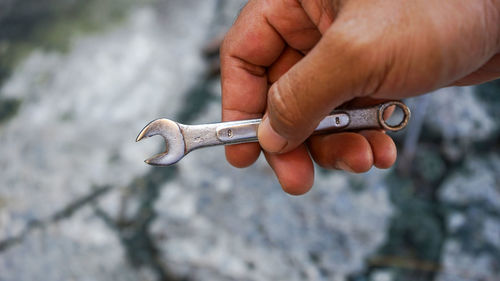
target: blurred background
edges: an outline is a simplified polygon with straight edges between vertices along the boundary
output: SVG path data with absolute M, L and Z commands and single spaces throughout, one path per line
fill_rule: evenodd
M 226 164 L 222 147 L 195 151 L 171 168 L 152 168 L 143 163 L 143 159 L 163 149 L 161 137 L 135 144 L 135 137 L 148 121 L 162 116 L 188 124 L 220 121 L 220 93 L 217 50 L 220 39 L 231 24 L 245 1 L 237 0 L 44 0 L 0 0 L 0 281 L 62 280 L 90 281 L 111 280 L 169 281 L 174 280 L 339 280 L 362 281 L 421 280 L 453 281 L 458 280 L 500 280 L 500 82 L 465 88 L 450 88 L 406 101 L 414 111 L 410 125 L 404 132 L 393 134 L 400 154 L 397 166 L 389 170 L 375 169 L 360 175 L 318 169 L 315 186 L 308 194 L 298 197 L 286 196 L 263 159 L 247 169 L 235 169 Z

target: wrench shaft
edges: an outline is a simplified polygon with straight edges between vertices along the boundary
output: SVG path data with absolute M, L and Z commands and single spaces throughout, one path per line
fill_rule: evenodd
M 406 126 L 410 114 L 408 108 L 400 102 L 393 101 L 374 106 L 356 109 L 335 110 L 321 121 L 313 132 L 315 134 L 368 129 L 383 129 L 391 131 L 396 131 L 401 129 Z M 183 133 L 186 146 L 186 153 L 198 148 L 207 146 L 235 144 L 258 141 L 257 134 L 261 119 L 252 119 L 246 120 L 235 121 L 198 125 L 179 125 Z M 404 115 L 401 123 L 395 126 L 390 126 L 384 119 L 384 110 L 393 105 L 400 107 L 403 111 Z

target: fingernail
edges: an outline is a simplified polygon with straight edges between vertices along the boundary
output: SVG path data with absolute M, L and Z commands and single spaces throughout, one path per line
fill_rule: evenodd
M 340 160 L 336 163 L 335 167 L 338 169 L 350 172 L 354 172 L 350 166 L 349 166 L 344 162 Z
M 269 118 L 265 115 L 258 129 L 258 135 L 260 144 L 264 150 L 272 153 L 276 153 L 281 152 L 285 148 L 287 144 L 287 140 L 274 131 L 270 124 Z

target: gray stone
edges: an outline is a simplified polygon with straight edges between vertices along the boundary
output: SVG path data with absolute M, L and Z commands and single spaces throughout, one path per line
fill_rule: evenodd
M 465 161 L 464 167 L 456 170 L 444 181 L 440 190 L 440 197 L 444 202 L 461 205 L 469 204 L 472 202 L 483 204 L 487 207 L 489 206 L 500 211 L 500 189 L 498 185 L 498 181 L 500 173 L 500 157 L 495 154 L 484 157 L 471 157 Z
M 443 253 L 442 269 L 437 276 L 436 280 L 441 281 L 459 281 L 480 280 L 493 281 L 497 280 L 500 273 L 498 270 L 498 260 L 486 253 L 482 253 L 476 254 L 468 253 L 462 248 L 463 242 L 458 242 L 455 240 L 451 239 L 446 242 Z
M 448 141 L 455 141 L 468 143 L 487 139 L 495 131 L 496 125 L 493 119 L 487 112 L 484 106 L 474 93 L 474 87 L 447 87 L 431 93 L 431 99 L 427 110 L 428 114 L 425 123 L 434 133 L 442 136 Z
M 440 198 L 444 204 L 452 207 L 454 211 L 448 216 L 448 221 L 450 236 L 446 241 L 442 256 L 443 269 L 436 280 L 442 281 L 455 280 L 497 280 L 500 273 L 500 191 L 498 183 L 500 172 L 500 158 L 496 153 L 488 156 L 466 158 L 463 168 L 459 168 L 442 184 Z
M 82 281 L 107 280 L 138 280 L 151 281 L 156 280 L 154 273 L 146 268 L 140 269 L 132 268 L 126 261 L 124 253 L 121 249 L 120 242 L 110 229 L 100 219 L 96 217 L 91 208 L 87 207 L 70 219 L 49 225 L 35 230 L 27 236 L 21 244 L 10 248 L 0 254 L 0 280 L 7 281 L 23 281 L 40 280 L 63 281 L 69 280 Z
M 159 139 L 135 144 L 135 138 L 140 129 L 149 121 L 160 116 L 175 116 L 181 108 L 184 93 L 197 81 L 203 70 L 204 63 L 199 53 L 214 15 L 215 1 L 170 1 L 137 5 L 130 13 L 125 21 L 102 32 L 74 39 L 67 53 L 48 52 L 40 49 L 33 51 L 16 69 L 0 90 L 0 96 L 22 100 L 21 105 L 16 115 L 0 126 L 0 241 L 0 280 L 156 280 L 155 272 L 148 268 L 133 269 L 127 262 L 118 234 L 90 209 L 95 205 L 114 219 L 121 211 L 121 196 L 128 191 L 123 188 L 134 179 L 147 173 L 150 168 L 143 163 L 144 158 L 156 152 L 160 143 Z M 136 212 L 134 206 L 127 206 L 126 212 Z

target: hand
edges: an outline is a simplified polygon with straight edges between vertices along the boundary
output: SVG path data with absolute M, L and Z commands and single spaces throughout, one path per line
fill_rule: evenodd
M 267 160 L 275 172 L 284 190 L 292 195 L 306 193 L 313 184 L 314 174 L 311 156 L 320 166 L 357 172 L 366 171 L 372 167 L 388 168 L 396 161 L 396 149 L 392 139 L 380 131 L 373 130 L 354 133 L 342 133 L 309 137 L 316 126 L 331 110 L 346 102 L 368 98 L 383 99 L 398 99 L 418 95 L 445 86 L 475 84 L 500 77 L 500 0 L 451 0 L 429 1 L 375 0 L 250 0 L 226 36 L 221 49 L 222 89 L 222 121 L 264 117 L 258 133 L 260 144 L 243 144 L 226 147 L 226 157 L 233 166 L 242 167 L 252 164 L 258 157 L 262 146 Z

